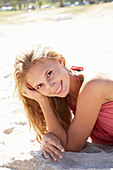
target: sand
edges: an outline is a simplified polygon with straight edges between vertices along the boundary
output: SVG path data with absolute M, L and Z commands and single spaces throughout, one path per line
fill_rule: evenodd
M 17 51 L 21 49 L 29 46 L 34 43 L 39 43 L 51 46 L 60 52 L 66 57 L 68 66 L 75 65 L 79 66 L 83 66 L 87 72 L 91 74 L 95 71 L 104 71 L 108 73 L 113 74 L 113 22 L 113 3 L 108 3 L 99 5 L 95 8 L 86 12 L 81 13 L 77 15 L 72 15 L 72 18 L 67 20 L 55 21 L 53 19 L 53 14 L 57 15 L 62 10 L 54 9 L 51 11 L 43 11 L 38 13 L 30 11 L 27 13 L 21 14 L 20 18 L 15 16 L 15 23 L 10 23 L 7 25 L 0 22 L 0 95 L 0 164 L 0 169 L 5 169 L 32 170 L 38 169 L 41 170 L 56 170 L 67 169 L 71 170 L 80 169 L 109 169 L 113 168 L 113 147 L 98 146 L 88 143 L 87 147 L 79 153 L 69 152 L 64 152 L 62 160 L 58 160 L 58 162 L 54 162 L 50 159 L 47 160 L 43 158 L 39 145 L 35 139 L 35 135 L 32 129 L 30 132 L 28 122 L 25 115 L 22 104 L 17 99 L 13 99 L 12 95 L 14 88 L 13 72 L 14 58 Z

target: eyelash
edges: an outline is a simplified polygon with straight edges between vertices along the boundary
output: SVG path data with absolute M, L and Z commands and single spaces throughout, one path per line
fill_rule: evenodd
M 52 73 L 52 71 L 49 71 L 47 74 L 47 78 L 49 78 Z M 43 84 L 39 84 L 36 88 L 36 89 L 40 89 L 42 85 Z
M 36 88 L 36 89 L 40 89 L 42 85 L 43 84 L 39 84 Z
M 52 71 L 49 71 L 47 74 L 47 78 L 49 78 L 52 73 Z

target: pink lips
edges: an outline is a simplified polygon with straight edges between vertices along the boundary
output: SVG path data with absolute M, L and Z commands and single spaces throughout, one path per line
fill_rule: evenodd
M 60 94 L 63 88 L 62 81 L 61 82 L 59 87 L 56 91 L 55 94 Z

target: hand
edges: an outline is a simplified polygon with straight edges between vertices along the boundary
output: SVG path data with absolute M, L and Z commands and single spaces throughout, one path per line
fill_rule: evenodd
M 53 133 L 49 132 L 45 134 L 43 138 L 41 146 L 42 152 L 45 158 L 49 158 L 49 154 L 51 158 L 55 161 L 57 161 L 57 157 L 55 156 L 58 156 L 61 160 L 63 157 L 61 153 L 62 152 L 64 152 L 64 148 L 61 144 L 60 141 Z
M 27 85 L 24 85 L 22 94 L 24 94 L 22 95 L 28 98 L 32 99 L 36 101 L 40 104 L 41 102 L 45 102 L 45 99 L 47 99 L 47 97 L 43 95 L 34 89 Z

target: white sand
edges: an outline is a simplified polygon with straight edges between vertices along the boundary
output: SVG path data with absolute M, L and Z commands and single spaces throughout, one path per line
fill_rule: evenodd
M 29 128 L 27 120 L 24 113 L 22 105 L 18 101 L 13 99 L 12 95 L 14 87 L 14 82 L 12 73 L 13 71 L 14 57 L 19 48 L 20 49 L 30 45 L 33 43 L 40 43 L 51 46 L 60 51 L 67 59 L 67 64 L 70 65 L 84 66 L 86 71 L 89 71 L 90 75 L 94 70 L 100 71 L 104 71 L 112 74 L 113 72 L 113 10 L 109 8 L 113 6 L 113 5 L 112 3 L 110 4 L 104 4 L 98 7 L 94 10 L 75 16 L 70 20 L 52 21 L 54 11 L 50 13 L 41 13 L 37 14 L 29 13 L 24 15 L 28 15 L 27 22 L 29 18 L 34 20 L 34 22 L 28 22 L 21 24 L 16 25 L 12 24 L 8 25 L 0 25 L 0 94 L 0 163 L 0 169 L 5 169 L 32 170 L 38 169 L 43 170 L 56 170 L 67 169 L 71 170 L 76 169 L 109 169 L 113 168 L 113 147 L 104 147 L 100 149 L 96 146 L 90 144 L 83 150 L 79 153 L 75 153 L 65 152 L 63 160 L 59 160 L 58 163 L 54 163 L 51 159 L 48 160 L 44 159 L 39 148 L 39 144 L 34 140 L 35 136 L 33 132 L 29 132 Z M 42 20 L 38 18 L 46 18 L 46 16 L 52 20 Z

